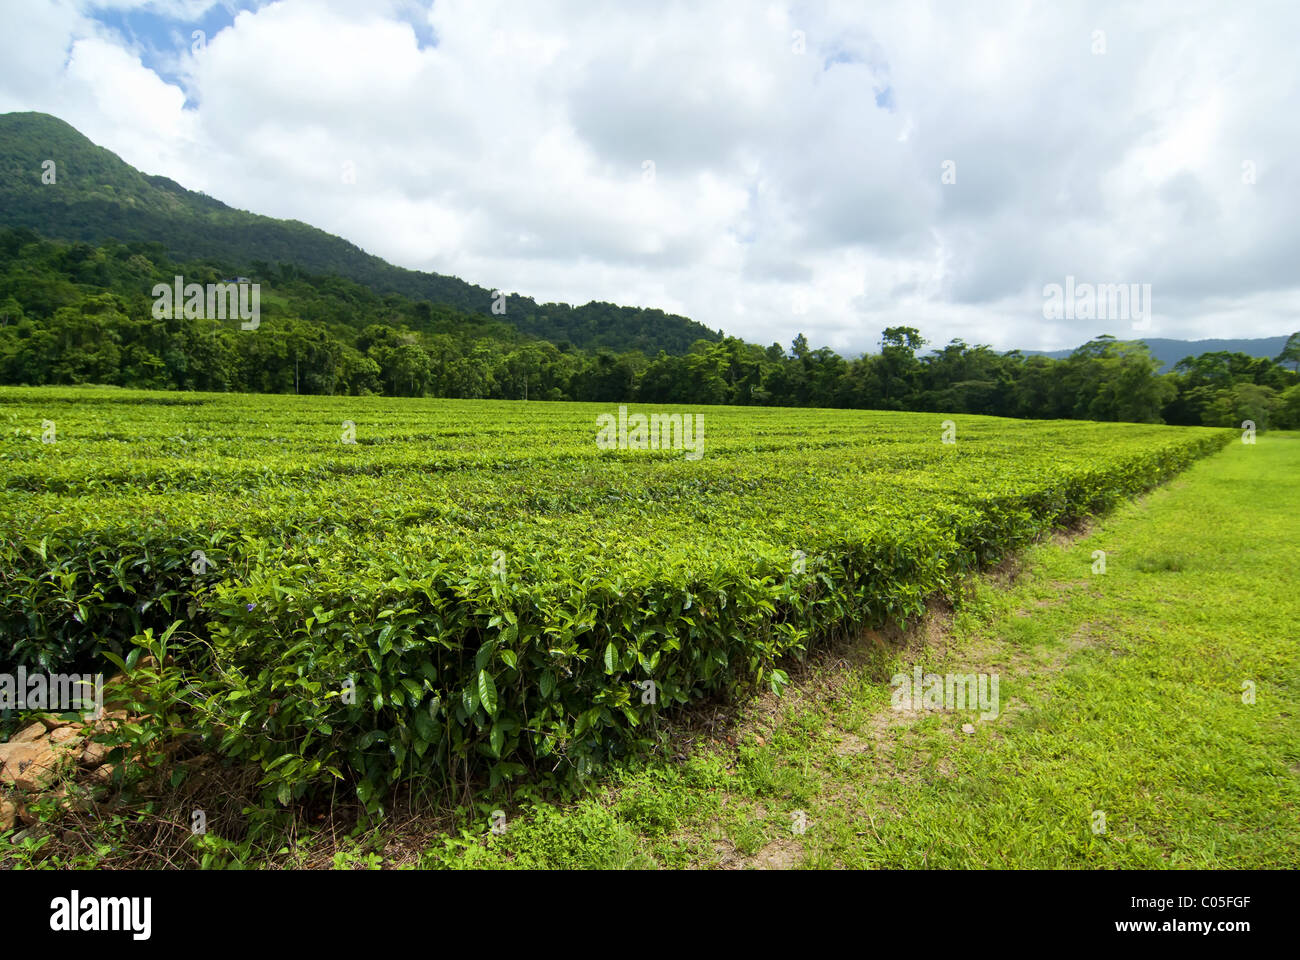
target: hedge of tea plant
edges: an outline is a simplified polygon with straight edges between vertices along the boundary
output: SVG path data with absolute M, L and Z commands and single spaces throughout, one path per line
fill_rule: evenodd
M 188 720 L 225 754 L 262 764 L 267 789 L 286 804 L 342 777 L 373 805 L 399 779 L 487 773 L 495 780 L 530 770 L 580 772 L 656 741 L 664 713 L 695 700 L 785 684 L 780 662 L 835 632 L 918 615 L 930 595 L 953 595 L 961 576 L 1043 534 L 1148 489 L 1229 441 L 1234 434 L 1199 428 L 955 417 L 955 442 L 944 443 L 942 415 L 724 407 L 659 412 L 702 414 L 705 442 L 698 461 L 677 450 L 599 450 L 595 419 L 617 405 L 149 393 L 117 389 L 0 389 L 0 652 L 10 665 L 56 669 L 115 663 L 173 626 L 168 648 L 185 680 Z

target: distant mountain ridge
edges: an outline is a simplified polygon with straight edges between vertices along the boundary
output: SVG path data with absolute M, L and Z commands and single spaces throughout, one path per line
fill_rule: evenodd
M 211 259 L 231 265 L 242 273 L 255 273 L 258 264 L 290 263 L 315 273 L 336 273 L 381 293 L 396 293 L 471 312 L 491 314 L 493 291 L 455 277 L 399 268 L 341 238 L 296 220 L 281 220 L 239 210 L 162 176 L 144 174 L 105 148 L 99 147 L 66 122 L 45 113 L 0 113 L 0 226 L 27 228 L 52 239 L 97 244 L 108 240 L 158 242 L 177 260 Z M 509 296 L 503 321 L 531 336 L 579 347 L 683 354 L 697 340 L 720 341 L 722 334 L 690 319 L 656 310 L 594 302 L 581 306 L 541 304 L 526 296 Z M 52 185 L 41 181 L 49 160 L 54 160 Z
M 1263 338 L 1185 340 L 1164 338 L 1141 338 L 1162 365 L 1161 372 L 1167 372 L 1176 364 L 1184 358 L 1210 352 L 1239 352 L 1249 356 L 1273 359 L 1281 353 L 1287 343 L 1289 334 Z M 1073 349 L 1051 351 L 1021 350 L 1025 355 L 1044 355 L 1057 359 L 1064 359 L 1074 353 Z

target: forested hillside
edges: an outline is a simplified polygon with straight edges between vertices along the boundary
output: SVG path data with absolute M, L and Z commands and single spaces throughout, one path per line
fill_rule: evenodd
M 0 227 L 29 228 L 48 238 L 95 244 L 110 241 L 158 243 L 176 260 L 214 259 L 243 274 L 284 263 L 315 273 L 338 274 L 381 294 L 395 293 L 468 312 L 491 314 L 494 290 L 453 277 L 399 268 L 349 242 L 303 223 L 276 219 L 242 211 L 162 177 L 145 175 L 62 121 L 42 113 L 0 114 Z M 594 302 L 581 306 L 539 304 L 527 296 L 508 296 L 503 320 L 525 334 L 582 347 L 683 354 L 697 339 L 718 340 L 721 334 L 691 320 L 656 310 Z M 53 161 L 53 177 L 46 175 L 48 161 Z
M 1286 347 L 1288 336 L 1256 338 L 1186 340 L 1163 338 L 1145 338 L 1141 340 L 1162 365 L 1161 372 L 1169 372 L 1183 359 L 1207 353 L 1223 353 L 1242 354 L 1254 358 L 1274 358 Z M 1031 354 L 1040 354 L 1059 359 L 1067 358 L 1073 351 L 1068 349 L 1056 351 L 1025 351 Z

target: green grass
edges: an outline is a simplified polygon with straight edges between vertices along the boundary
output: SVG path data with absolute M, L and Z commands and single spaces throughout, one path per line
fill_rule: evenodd
M 1125 505 L 1071 545 L 1045 543 L 1030 550 L 1010 588 L 982 580 L 938 645 L 912 651 L 864 639 L 814 668 L 778 703 L 770 697 L 746 709 L 731 734 L 681 761 L 656 761 L 625 772 L 585 801 L 510 812 L 509 830 L 468 845 L 434 844 L 424 859 L 430 866 L 706 866 L 1120 868 L 1256 868 L 1300 866 L 1300 591 L 1295 588 L 1300 559 L 1300 437 L 1274 433 L 1251 446 L 1236 443 L 1139 503 Z M 889 677 L 916 662 L 934 672 L 998 672 L 1001 714 L 995 719 L 937 711 L 908 719 L 891 711 Z M 1095 550 L 1106 551 L 1105 575 L 1092 574 Z M 1105 832 L 1094 833 L 1097 811 L 1105 814 Z M 1242 702 L 1246 684 L 1253 684 L 1255 703 Z M 804 833 L 794 831 L 799 810 L 806 816 Z

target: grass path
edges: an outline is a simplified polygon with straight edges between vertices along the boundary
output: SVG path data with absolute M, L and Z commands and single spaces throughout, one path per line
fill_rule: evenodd
M 696 744 L 687 760 L 658 760 L 620 774 L 588 800 L 509 812 L 504 835 L 442 840 L 420 858 L 425 866 L 618 867 L 1298 867 L 1300 860 L 1300 436 L 1268 433 L 1254 447 L 1236 443 L 1136 504 L 1127 504 L 1073 543 L 1045 543 L 1029 550 L 1014 577 L 983 579 L 946 629 L 914 632 L 900 644 L 871 637 L 817 659 L 781 701 L 757 700 L 715 742 Z M 890 677 L 917 665 L 926 672 L 999 675 L 999 713 L 893 710 Z M 1097 550 L 1105 551 L 1105 574 L 1093 573 Z

